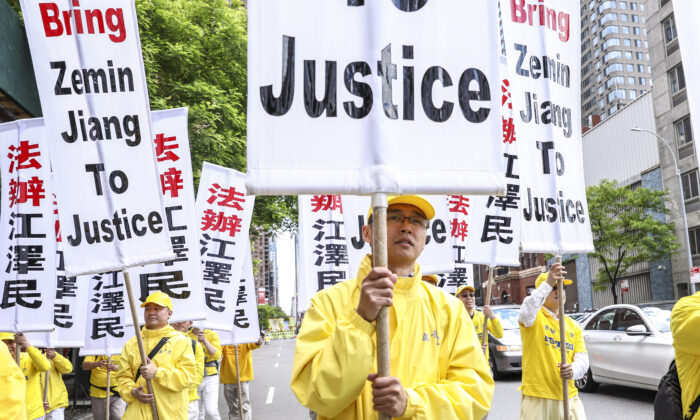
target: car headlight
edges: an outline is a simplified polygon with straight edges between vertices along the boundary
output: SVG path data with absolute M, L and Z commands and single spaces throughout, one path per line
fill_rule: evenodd
M 497 344 L 496 349 L 501 352 L 507 352 L 505 351 L 511 352 L 516 351 L 520 351 L 522 350 L 522 346 L 518 345 L 498 345 Z

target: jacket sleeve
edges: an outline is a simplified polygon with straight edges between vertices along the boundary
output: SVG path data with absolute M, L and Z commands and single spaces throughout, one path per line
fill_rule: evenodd
M 352 307 L 342 309 L 336 314 L 333 309 L 333 302 L 327 294 L 323 294 L 314 296 L 304 319 L 296 344 L 291 383 L 291 388 L 302 405 L 325 417 L 333 418 L 354 401 L 360 395 L 372 368 L 375 350 L 372 337 L 375 327 L 357 314 Z
M 544 281 L 539 287 L 532 292 L 532 294 L 524 299 L 518 314 L 518 320 L 521 325 L 527 328 L 531 327 L 535 321 L 540 308 L 542 307 L 548 295 L 554 288 Z
M 31 362 L 35 371 L 40 372 L 46 372 L 50 369 L 51 365 L 49 361 L 42 352 L 38 349 L 34 347 L 29 347 L 27 350 L 28 355 L 30 356 Z
M 134 380 L 136 371 L 131 366 L 135 366 L 137 370 L 141 364 L 140 358 L 136 359 L 137 355 L 134 353 L 135 343 L 129 341 L 124 346 L 119 361 L 119 368 L 116 373 L 116 387 L 123 400 L 129 404 L 138 401 L 131 393 L 132 389 L 136 388 L 137 386 Z M 144 392 L 148 392 L 147 391 L 144 385 Z
M 195 357 L 190 347 L 190 340 L 184 338 L 178 341 L 177 345 L 173 350 L 174 355 L 171 363 L 164 366 L 158 366 L 154 380 L 160 385 L 170 390 L 177 392 L 185 390 L 192 384 L 196 377 L 196 368 Z
M 673 309 L 671 317 L 671 328 L 674 348 L 679 351 L 697 356 L 700 356 L 700 346 L 697 344 L 700 343 L 700 301 L 696 298 L 697 294 L 692 296 L 683 298 L 677 303 Z
M 501 323 L 499 319 L 496 317 L 497 318 L 490 319 L 487 321 L 487 325 L 488 331 L 490 331 L 492 335 L 497 338 L 502 338 L 504 333 L 504 331 Z
M 57 370 L 62 374 L 67 374 L 73 371 L 73 367 L 71 362 L 60 354 L 56 353 L 56 354 L 52 361 Z
M 205 350 L 205 358 L 209 358 L 217 360 L 222 357 L 222 347 L 220 343 L 220 339 L 217 333 L 211 330 L 209 335 L 208 333 L 207 340 L 216 350 L 216 351 L 213 355 L 209 355 Z
M 405 388 L 408 395 L 408 402 L 406 410 L 402 419 L 420 418 L 433 419 L 461 418 L 470 419 L 480 419 L 487 414 L 490 408 L 494 389 L 494 383 L 471 320 L 462 306 L 459 311 L 453 309 L 449 329 L 449 336 L 445 337 L 442 345 L 446 347 L 446 377 L 434 384 L 421 384 L 411 388 Z

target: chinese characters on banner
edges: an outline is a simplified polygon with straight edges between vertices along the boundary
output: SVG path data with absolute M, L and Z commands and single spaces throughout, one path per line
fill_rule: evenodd
M 232 331 L 216 331 L 219 335 L 222 345 L 234 345 L 257 342 L 260 337 L 260 332 L 256 299 L 255 282 L 250 248 L 247 248 L 244 259 L 243 271 L 236 298 L 235 297 L 236 306 Z
M 153 146 L 155 151 L 162 195 L 165 208 L 163 224 L 168 232 L 176 258 L 167 262 L 131 268 L 129 272 L 136 285 L 134 293 L 139 302 L 144 302 L 148 295 L 156 291 L 161 291 L 169 295 L 173 304 L 172 321 L 202 320 L 207 316 L 204 306 L 204 290 L 200 266 L 200 251 L 198 221 L 195 213 L 193 180 L 187 124 L 187 108 L 180 108 L 169 110 L 151 112 L 154 132 Z M 143 323 L 143 312 L 139 311 L 139 320 Z
M 505 186 L 501 149 L 497 143 L 483 140 L 497 138 L 501 130 L 498 55 L 483 53 L 498 51 L 500 42 L 496 25 L 497 1 L 431 0 L 417 2 L 381 0 L 371 1 L 269 0 L 264 2 L 251 2 L 248 7 L 248 185 L 250 194 L 369 194 L 379 192 L 437 194 L 457 193 L 484 194 L 502 194 Z
M 448 232 L 451 240 L 447 242 L 451 245 L 451 247 L 454 269 L 448 272 L 442 272 L 438 274 L 438 282 L 437 286 L 447 292 L 454 294 L 459 286 L 466 284 L 473 286 L 473 266 L 466 263 L 467 247 L 467 239 L 470 235 L 470 222 L 472 218 L 472 212 L 470 198 L 463 195 L 449 195 L 440 197 L 447 205 L 447 209 L 449 212 L 449 227 Z
M 128 267 L 169 260 L 174 257 L 167 231 L 153 149 L 150 142 L 152 134 L 149 112 L 149 104 L 134 4 L 133 0 L 103 0 L 99 2 L 86 2 L 81 9 L 77 1 L 63 0 L 44 2 L 22 0 L 21 4 L 45 123 L 52 169 L 56 175 L 55 193 L 58 199 L 66 272 L 69 276 L 118 270 Z
M 127 330 L 127 318 L 131 318 L 126 309 L 128 303 L 124 285 L 123 272 L 110 272 L 86 276 L 89 280 L 89 298 L 87 308 L 87 319 L 85 333 L 85 344 L 80 351 L 80 355 L 107 355 L 120 354 L 123 346 L 129 338 L 133 336 L 133 330 Z
M 0 221 L 0 233 L 2 241 L 0 272 L 0 331 L 23 332 L 51 330 L 54 323 L 54 304 L 56 289 L 56 230 L 52 205 L 51 170 L 42 119 L 32 119 L 13 122 L 0 125 L 0 175 L 2 179 Z
M 204 162 L 200 180 L 196 203 L 196 213 L 199 226 L 201 265 L 201 272 L 207 316 L 204 327 L 220 330 L 231 330 L 236 308 L 232 302 L 236 302 L 244 257 L 249 247 L 249 230 L 255 197 L 246 195 L 244 174 L 231 169 Z
M 592 237 L 584 183 L 580 118 L 580 2 L 575 0 L 541 2 L 534 6 L 512 1 L 502 3 L 508 74 L 512 94 L 515 129 L 517 135 L 522 217 L 521 232 L 521 247 L 524 252 L 572 253 L 593 251 Z
M 349 271 L 350 266 L 348 256 L 348 243 L 346 239 L 342 200 L 340 195 L 299 195 L 298 199 L 299 219 L 298 290 L 299 310 L 303 311 L 307 309 L 313 296 L 317 292 L 354 276 L 354 272 Z

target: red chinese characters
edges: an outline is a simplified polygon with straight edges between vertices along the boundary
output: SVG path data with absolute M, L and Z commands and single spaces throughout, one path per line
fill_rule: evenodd
M 340 195 L 316 195 L 311 198 L 311 212 L 326 211 L 339 210 L 342 215 L 342 203 Z

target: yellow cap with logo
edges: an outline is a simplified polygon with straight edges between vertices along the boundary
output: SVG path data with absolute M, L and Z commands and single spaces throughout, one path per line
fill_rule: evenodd
M 462 291 L 466 290 L 470 290 L 473 292 L 475 291 L 474 287 L 471 285 L 465 284 L 467 285 L 463 285 L 458 288 L 455 294 L 455 296 L 459 295 Z
M 162 291 L 156 291 L 148 296 L 145 302 L 144 302 L 139 306 L 144 307 L 149 303 L 152 303 L 164 307 L 166 307 L 172 310 L 172 303 L 170 297 Z
M 387 196 L 388 207 L 395 204 L 404 204 L 411 205 L 419 209 L 428 220 L 432 219 L 435 215 L 435 210 L 431 203 L 423 197 L 419 195 L 401 195 L 397 196 Z M 367 221 L 369 221 L 373 211 L 372 207 L 370 207 L 367 216 Z
M 15 338 L 15 337 L 14 333 L 6 332 L 0 332 L 0 341 L 9 340 L 14 340 Z

